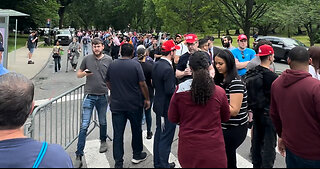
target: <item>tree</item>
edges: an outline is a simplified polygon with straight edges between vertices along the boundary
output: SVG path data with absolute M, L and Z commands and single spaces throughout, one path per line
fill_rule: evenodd
M 215 10 L 216 5 L 215 1 L 197 0 L 152 0 L 156 6 L 156 10 L 157 16 L 163 20 L 163 25 L 161 30 L 166 31 L 173 33 L 182 32 L 204 32 L 208 31 L 208 28 L 210 23 L 209 21 L 213 18 L 210 18 L 216 9 Z
M 250 29 L 253 24 L 254 21 L 260 19 L 269 9 L 268 3 L 273 1 L 259 0 L 219 0 L 221 5 L 220 6 L 221 10 L 226 18 L 230 20 L 232 22 L 240 27 L 248 37 L 248 42 L 250 38 Z M 222 10 L 222 6 L 226 8 L 228 10 Z
M 59 16 L 59 27 L 60 29 L 63 28 L 63 25 L 65 13 L 67 6 L 71 4 L 73 0 L 57 0 L 57 3 L 61 4 L 60 5 L 58 12 Z

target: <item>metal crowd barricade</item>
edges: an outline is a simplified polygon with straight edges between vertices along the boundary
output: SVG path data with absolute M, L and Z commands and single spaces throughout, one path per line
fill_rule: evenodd
M 39 141 L 45 141 L 52 144 L 58 144 L 67 149 L 77 140 L 80 128 L 81 120 L 82 108 L 82 104 L 84 96 L 84 84 L 83 84 L 51 100 L 46 103 L 39 106 L 34 110 L 31 117 L 28 121 L 25 126 L 25 134 L 29 137 Z M 94 114 L 88 130 L 88 135 L 97 127 L 99 127 L 96 110 L 94 110 Z M 112 138 L 108 137 L 110 140 Z

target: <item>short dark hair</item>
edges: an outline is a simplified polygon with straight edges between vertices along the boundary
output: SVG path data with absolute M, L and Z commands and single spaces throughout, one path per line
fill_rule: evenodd
M 205 38 L 206 39 L 200 39 L 199 42 L 199 48 L 203 48 L 204 47 L 207 42 L 208 44 L 209 39 Z
M 125 57 L 132 57 L 133 55 L 134 50 L 134 46 L 132 44 L 126 43 L 122 45 L 121 48 L 121 55 Z
M 227 38 L 229 42 L 230 40 L 232 44 L 233 40 L 231 36 L 229 35 L 228 35 L 223 38 Z
M 258 53 L 259 53 L 259 48 L 264 45 L 268 45 L 272 47 L 272 45 L 273 47 L 272 42 L 269 41 L 264 39 L 262 39 L 258 41 L 258 43 L 254 48 L 255 52 Z
M 100 38 L 97 37 L 93 39 L 92 44 L 93 45 L 97 45 L 101 44 L 104 45 L 103 40 Z
M 214 36 L 206 36 L 205 39 L 207 39 L 213 42 L 215 40 Z
M 269 57 L 270 56 L 272 55 L 267 55 L 265 56 L 260 56 L 260 59 L 262 62 L 267 60 Z
M 299 46 L 297 47 L 296 47 L 291 50 L 290 49 L 289 56 L 288 54 L 290 60 L 294 62 L 303 63 L 309 63 L 310 57 L 308 50 L 306 48 Z
M 27 119 L 32 109 L 32 104 L 34 96 L 34 85 L 31 80 L 20 74 L 10 72 L 6 74 L 0 76 L 0 130 L 10 130 L 19 128 L 23 126 Z

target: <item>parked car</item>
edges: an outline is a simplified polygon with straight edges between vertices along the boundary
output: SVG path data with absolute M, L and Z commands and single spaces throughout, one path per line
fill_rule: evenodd
M 307 49 L 309 48 L 304 44 L 296 39 L 279 37 L 271 36 L 260 36 L 262 37 L 258 37 L 254 43 L 254 48 L 260 40 L 267 40 L 271 42 L 275 52 L 275 59 L 276 61 L 287 60 L 289 51 L 295 47 L 300 46 L 304 47 Z
M 62 29 L 58 30 L 56 35 L 55 38 L 55 44 L 58 40 L 60 44 L 61 45 L 69 45 L 72 41 L 72 37 L 73 39 L 72 33 L 67 29 Z

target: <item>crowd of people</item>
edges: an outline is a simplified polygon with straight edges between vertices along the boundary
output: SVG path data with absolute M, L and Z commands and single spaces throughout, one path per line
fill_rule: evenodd
M 79 43 L 83 45 L 82 49 L 84 57 L 77 74 L 77 78 L 86 78 L 82 117 L 74 167 L 79 169 L 83 164 L 82 159 L 84 152 L 87 132 L 94 107 L 97 111 L 100 125 L 100 138 L 101 142 L 99 153 L 105 153 L 109 149 L 106 142 L 107 136 L 107 122 L 106 117 L 108 102 L 112 113 L 113 137 L 113 156 L 115 163 L 115 168 L 123 168 L 124 160 L 124 133 L 128 119 L 130 121 L 132 136 L 132 163 L 138 164 L 144 161 L 149 156 L 143 150 L 142 122 L 145 116 L 147 127 L 147 139 L 154 138 L 153 163 L 155 168 L 174 168 L 176 163 L 170 163 L 169 158 L 177 125 L 179 125 L 178 159 L 183 168 L 237 168 L 237 150 L 243 143 L 247 135 L 248 127 L 252 128 L 252 162 L 254 168 L 273 168 L 276 155 L 277 135 L 279 151 L 286 159 L 287 168 L 302 167 L 307 168 L 320 167 L 320 99 L 320 47 L 312 47 L 308 50 L 302 47 L 297 47 L 290 51 L 288 61 L 290 68 L 280 76 L 275 73 L 274 58 L 274 50 L 270 42 L 266 41 L 259 42 L 255 50 L 248 48 L 248 39 L 246 35 L 239 35 L 237 39 L 238 47 L 232 47 L 233 39 L 229 36 L 223 37 L 222 41 L 224 48 L 213 47 L 214 37 L 198 38 L 197 34 L 188 34 L 184 35 L 176 34 L 174 38 L 168 38 L 166 34 L 155 35 L 151 34 L 138 34 L 130 32 L 125 36 L 110 31 L 93 33 L 79 31 L 72 47 L 69 51 L 75 50 L 81 53 Z M 6 112 L 18 113 L 25 118 L 30 111 L 32 103 L 30 98 L 18 97 L 22 103 L 28 103 L 24 112 L 11 104 L 2 105 L 16 100 L 8 100 L 8 92 L 1 89 L 8 88 L 15 94 L 15 88 L 21 88 L 31 90 L 23 85 L 16 85 L 8 86 L 8 81 L 22 81 L 30 86 L 29 82 L 22 76 L 12 73 L 6 73 L 0 77 L 0 115 L 3 123 L 0 123 L 0 133 L 9 133 L 17 130 L 22 125 L 16 121 L 10 121 L 12 116 Z M 20 132 L 17 137 L 0 137 L 0 151 L 8 151 L 5 146 L 12 142 L 18 145 L 28 145 L 21 142 L 23 137 Z M 154 108 L 156 129 L 153 136 L 151 109 Z M 0 163 L 9 166 L 7 158 L 0 153 Z M 60 162 L 69 166 L 70 161 L 66 158 Z M 60 49 L 58 43 L 53 52 L 58 54 Z M 88 54 L 88 47 L 91 43 L 93 54 Z M 249 125 L 250 113 L 253 117 L 253 126 Z M 34 146 L 41 144 L 33 142 Z M 58 63 L 55 70 L 59 69 Z M 18 150 L 9 149 L 13 152 Z

